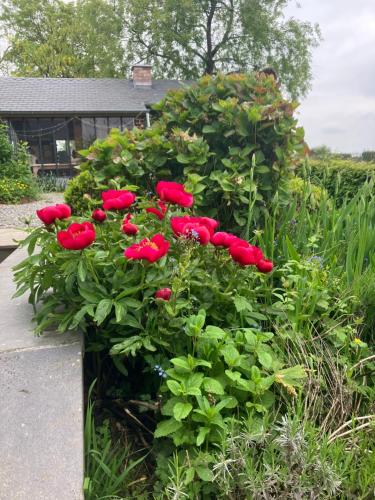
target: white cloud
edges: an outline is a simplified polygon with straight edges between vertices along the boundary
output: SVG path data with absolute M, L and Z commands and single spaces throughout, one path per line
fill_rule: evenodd
M 357 153 L 367 149 L 375 149 L 375 0 L 300 0 L 301 8 L 293 1 L 288 8 L 287 13 L 301 19 L 319 23 L 324 39 L 319 48 L 314 51 L 313 62 L 313 72 L 314 78 L 312 91 L 301 104 L 299 113 L 301 123 L 305 128 L 307 141 L 311 147 L 325 143 L 336 151 Z

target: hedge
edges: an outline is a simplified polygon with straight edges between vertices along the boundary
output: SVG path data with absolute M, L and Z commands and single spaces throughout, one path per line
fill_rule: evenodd
M 312 182 L 325 188 L 332 197 L 336 198 L 338 203 L 341 204 L 345 197 L 351 198 L 355 195 L 360 187 L 375 174 L 375 162 L 360 161 L 353 159 L 347 159 L 328 158 L 324 159 L 310 159 L 309 164 L 311 171 L 311 178 Z

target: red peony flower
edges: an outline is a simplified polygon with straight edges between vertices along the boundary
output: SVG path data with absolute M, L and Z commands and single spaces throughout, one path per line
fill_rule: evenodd
M 167 210 L 167 206 L 162 202 L 164 201 L 158 200 L 158 203 L 159 209 L 152 207 L 146 208 L 146 212 L 149 213 L 151 213 L 155 215 L 161 220 L 163 219 Z
M 167 254 L 170 245 L 168 241 L 161 234 L 157 234 L 150 239 L 143 239 L 140 243 L 134 244 L 127 248 L 124 252 L 124 256 L 129 259 L 141 259 L 146 260 L 152 263 L 158 260 Z
M 73 223 L 68 226 L 67 230 L 57 232 L 57 239 L 61 246 L 67 249 L 72 250 L 79 250 L 83 249 L 92 244 L 95 239 L 95 230 L 93 224 L 89 222 L 83 222 L 82 224 L 78 223 Z
M 104 210 L 120 210 L 125 209 L 129 207 L 135 202 L 136 196 L 132 192 L 124 190 L 107 190 L 102 193 L 103 206 Z
M 71 209 L 68 205 L 64 204 L 57 204 L 54 206 L 48 206 L 42 209 L 35 211 L 38 217 L 44 224 L 49 225 L 53 223 L 58 219 L 60 220 L 68 218 L 71 216 Z
M 239 239 L 239 240 L 234 242 L 229 248 L 229 253 L 233 260 L 244 266 L 251 265 L 257 265 L 259 261 L 263 260 L 263 254 L 260 248 L 250 245 L 247 241 Z
M 259 271 L 263 273 L 267 273 L 271 272 L 273 268 L 273 263 L 270 261 L 265 259 L 261 259 L 256 265 Z
M 214 246 L 218 246 L 228 248 L 234 243 L 238 241 L 242 241 L 238 237 L 230 233 L 224 232 L 218 232 L 214 234 L 213 234 L 211 238 L 211 242 Z
M 122 232 L 129 236 L 137 234 L 139 229 L 137 228 L 139 227 L 134 224 L 129 222 L 124 222 L 122 226 Z
M 155 293 L 155 298 L 160 299 L 167 301 L 169 301 L 171 296 L 172 292 L 170 288 L 164 288 L 157 290 Z
M 178 237 L 182 236 L 197 240 L 200 244 L 204 245 L 208 244 L 218 224 L 216 220 L 206 217 L 196 217 L 185 216 L 181 217 L 171 217 L 171 227 L 174 233 Z
M 92 219 L 98 222 L 103 222 L 107 217 L 106 213 L 103 210 L 99 209 L 95 209 L 92 213 Z
M 174 182 L 163 181 L 159 181 L 156 186 L 156 191 L 161 201 L 169 203 L 176 204 L 180 206 L 189 208 L 193 205 L 194 199 L 192 194 L 185 191 L 184 185 Z

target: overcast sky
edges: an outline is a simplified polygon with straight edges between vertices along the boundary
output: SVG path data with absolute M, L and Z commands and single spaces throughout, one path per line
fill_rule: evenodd
M 302 8 L 297 8 L 296 1 L 292 0 L 287 12 L 301 19 L 319 23 L 324 39 L 319 48 L 314 50 L 313 61 L 313 76 L 312 89 L 306 99 L 302 101 L 299 112 L 301 124 L 305 127 L 307 143 L 312 147 L 325 144 L 334 150 L 342 152 L 359 153 L 366 149 L 375 150 L 375 0 L 298 0 Z

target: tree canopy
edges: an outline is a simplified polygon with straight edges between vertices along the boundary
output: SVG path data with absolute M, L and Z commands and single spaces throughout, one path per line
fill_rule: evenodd
M 2 57 L 2 65 L 8 65 L 13 75 L 20 76 L 73 77 L 104 77 L 123 76 L 123 49 L 121 39 L 123 14 L 121 1 L 93 0 L 79 0 L 69 3 L 59 0 L 5 0 L 0 18 L 1 32 L 9 44 Z
M 285 13 L 290 0 L 77 0 L 70 2 L 59 0 L 4 0 L 3 11 L 0 17 L 0 28 L 9 45 L 2 58 L 3 65 L 8 63 L 14 74 L 22 76 L 60 76 L 64 77 L 123 76 L 133 63 L 144 62 L 152 64 L 155 76 L 172 78 L 195 79 L 206 73 L 212 74 L 218 71 L 249 71 L 271 66 L 278 74 L 282 83 L 292 96 L 297 97 L 306 94 L 311 82 L 311 63 L 312 49 L 319 43 L 320 35 L 318 26 L 292 18 L 288 18 Z
M 126 22 L 128 33 L 128 52 L 133 58 L 147 61 L 153 65 L 158 75 L 194 79 L 205 73 L 211 74 L 217 71 L 247 71 L 270 66 L 278 73 L 283 84 L 293 96 L 304 95 L 309 88 L 311 80 L 311 61 L 312 49 L 319 43 L 320 35 L 318 26 L 292 18 L 287 18 L 284 12 L 290 0 L 179 0 L 129 0 L 126 12 Z

